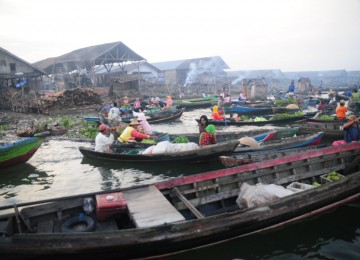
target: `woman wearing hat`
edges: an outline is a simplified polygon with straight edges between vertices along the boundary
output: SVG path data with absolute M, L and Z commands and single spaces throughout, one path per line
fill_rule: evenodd
M 110 147 L 111 145 L 114 141 L 114 134 L 109 132 L 111 131 L 110 130 L 106 125 L 102 124 L 99 127 L 99 132 L 96 137 L 95 140 L 95 151 L 102 152 L 111 152 L 111 148 Z M 111 136 L 108 136 L 106 135 L 110 133 L 110 135 Z
M 138 131 L 137 132 L 137 128 L 140 124 L 140 122 L 136 119 L 132 119 L 128 126 L 124 129 L 123 133 L 121 134 L 117 140 L 123 143 L 130 140 L 140 139 L 140 140 L 144 139 L 148 139 L 152 137 L 151 136 L 147 134 L 143 134 Z

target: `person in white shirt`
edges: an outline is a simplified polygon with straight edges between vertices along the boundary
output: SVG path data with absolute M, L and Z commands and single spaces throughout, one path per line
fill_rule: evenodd
M 117 106 L 117 104 L 118 103 L 114 102 L 113 106 L 110 110 L 108 114 L 108 119 L 112 122 L 121 122 L 122 120 L 120 115 L 121 111 L 120 110 Z
M 114 140 L 114 134 L 109 132 L 111 131 L 110 130 L 106 125 L 102 124 L 99 127 L 99 132 L 96 137 L 95 140 L 95 151 L 100 152 L 112 152 L 110 146 L 113 144 Z M 108 136 L 106 135 L 109 134 L 109 133 L 111 134 Z

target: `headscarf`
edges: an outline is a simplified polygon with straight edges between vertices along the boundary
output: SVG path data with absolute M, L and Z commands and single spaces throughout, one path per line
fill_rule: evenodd
M 215 133 L 216 128 L 215 127 L 213 124 L 209 124 L 205 129 L 205 131 L 210 133 L 214 135 Z
M 140 121 L 141 126 L 144 130 L 145 133 L 150 135 L 153 132 L 151 127 L 147 120 L 145 115 L 143 114 L 142 114 L 138 116 L 138 120 Z
M 213 108 L 213 113 L 218 113 L 218 105 L 214 105 Z

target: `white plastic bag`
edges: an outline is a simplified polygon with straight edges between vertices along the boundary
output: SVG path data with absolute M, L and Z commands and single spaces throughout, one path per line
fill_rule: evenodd
M 250 208 L 254 207 L 259 206 L 265 203 L 276 200 L 281 197 L 287 196 L 293 194 L 293 192 L 284 188 L 284 187 L 274 184 L 266 185 L 259 183 L 255 185 L 250 185 L 246 183 L 243 183 L 240 189 L 236 202 L 240 208 Z

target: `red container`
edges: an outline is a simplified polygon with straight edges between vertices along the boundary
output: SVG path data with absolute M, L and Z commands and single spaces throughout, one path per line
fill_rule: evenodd
M 112 216 L 121 214 L 127 211 L 127 203 L 125 198 L 121 192 L 116 192 L 118 193 L 112 193 L 96 195 L 96 202 L 97 206 L 96 209 L 96 213 L 98 221 L 103 221 L 107 219 Z

